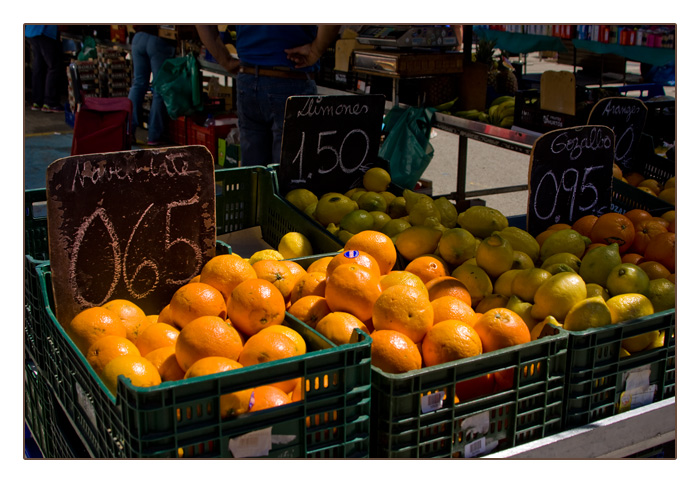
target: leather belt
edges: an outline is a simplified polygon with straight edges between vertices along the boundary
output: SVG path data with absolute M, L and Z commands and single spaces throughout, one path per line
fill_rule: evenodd
M 313 74 L 305 72 L 282 69 L 269 68 L 257 66 L 240 65 L 239 72 L 246 74 L 293 79 L 311 79 Z

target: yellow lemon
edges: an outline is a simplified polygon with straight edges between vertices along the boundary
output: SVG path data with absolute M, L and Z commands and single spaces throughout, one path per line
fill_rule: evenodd
M 359 208 L 368 211 L 379 211 L 386 212 L 387 208 L 387 204 L 386 200 L 380 193 L 368 191 L 359 196 L 360 197 L 356 200 Z
M 586 298 L 576 303 L 569 311 L 564 320 L 563 326 L 565 330 L 574 331 L 579 331 L 610 325 L 612 322 L 610 310 L 602 296 L 595 296 L 594 297 Z
M 350 238 L 355 234 L 347 230 L 343 230 L 341 229 L 337 232 L 336 236 L 341 242 L 343 244 L 347 243 Z
M 309 205 L 304 209 L 304 213 L 311 218 L 315 218 L 315 211 L 317 206 L 317 202 L 316 202 Z
M 645 348 L 645 350 L 649 350 L 657 348 L 664 347 L 665 339 L 665 331 L 659 331 L 658 335 L 650 345 Z
M 498 277 L 493 283 L 493 291 L 502 295 L 509 297 L 513 294 L 512 291 L 512 282 L 515 276 L 519 273 L 523 271 L 522 269 L 512 269 L 505 272 Z
M 643 269 L 636 265 L 631 263 L 622 263 L 613 268 L 607 278 L 605 286 L 609 293 L 613 296 L 628 293 L 635 293 L 646 294 L 649 287 L 649 277 Z
M 344 195 L 351 198 L 356 200 L 356 199 L 352 197 L 359 196 L 360 196 L 368 191 L 365 188 L 361 187 L 357 187 L 349 190 L 344 193 Z
M 333 235 L 336 236 L 340 228 L 336 224 L 332 223 L 331 223 L 327 225 L 326 230 Z
M 382 192 L 387 190 L 391 181 L 391 176 L 389 172 L 382 168 L 378 167 L 373 167 L 366 171 L 363 176 L 363 186 L 368 191 Z
M 514 250 L 524 252 L 534 261 L 539 260 L 540 245 L 532 235 L 526 231 L 520 228 L 512 226 L 508 226 L 498 232 L 501 236 L 509 241 Z
M 674 206 L 676 205 L 676 188 L 666 188 L 657 194 L 658 198 Z
M 288 201 L 301 211 L 305 211 L 310 205 L 317 203 L 318 199 L 316 195 L 308 189 L 302 188 L 298 188 L 290 191 L 285 195 L 285 199 Z
M 380 231 L 391 238 L 396 237 L 400 233 L 412 225 L 406 220 L 399 218 L 395 218 L 397 219 L 392 219 L 386 223 Z
M 551 276 L 539 287 L 535 293 L 532 314 L 536 319 L 542 319 L 551 314 L 556 320 L 564 320 L 568 312 L 575 303 L 586 298 L 586 290 L 585 283 L 581 277 L 574 272 L 562 272 Z
M 516 274 L 513 278 L 511 285 L 511 294 L 516 296 L 525 301 L 533 303 L 534 301 L 535 294 L 540 286 L 547 280 L 552 277 L 551 273 L 541 268 L 533 267 L 534 268 L 525 269 Z
M 647 295 L 653 306 L 655 313 L 675 308 L 676 304 L 676 285 L 667 279 L 663 278 L 650 280 Z
M 419 200 L 423 200 L 427 199 L 432 201 L 432 199 L 427 195 L 423 193 L 418 193 L 413 191 L 409 189 L 403 189 L 402 195 L 406 202 L 406 207 L 407 213 L 410 213 L 413 207 Z
M 547 259 L 551 256 L 558 253 L 570 253 L 579 258 L 583 256 L 586 248 L 586 242 L 584 237 L 579 233 L 572 229 L 563 229 L 552 233 L 542 244 L 540 251 L 540 257 L 543 261 Z
M 581 263 L 581 259 L 574 254 L 565 252 L 563 252 L 552 255 L 542 262 L 542 267 L 546 266 L 558 264 L 565 264 L 572 268 L 575 272 L 579 272 Z
M 536 340 L 547 335 L 552 335 L 552 329 L 548 326 L 551 325 L 557 327 L 563 327 L 555 318 L 551 316 L 547 316 L 545 319 L 539 322 L 532 328 L 531 333 L 531 340 Z
M 396 237 L 395 245 L 399 253 L 407 260 L 412 260 L 422 255 L 431 254 L 435 252 L 438 246 L 442 233 L 439 229 L 426 226 L 418 225 L 416 226 L 411 226 L 400 232 Z
M 423 196 L 418 200 L 408 210 L 409 222 L 413 225 L 421 225 L 425 223 L 426 219 L 431 218 L 435 218 L 439 222 L 441 222 L 441 217 L 440 212 L 431 198 L 427 196 Z
M 269 249 L 264 249 L 255 252 L 248 260 L 251 265 L 258 261 L 263 260 L 282 260 L 286 258 L 279 250 Z
M 383 191 L 379 193 L 384 197 L 387 204 L 387 206 L 397 197 L 395 194 L 389 191 Z
M 285 259 L 297 258 L 309 256 L 313 255 L 313 248 L 311 243 L 306 236 L 298 232 L 287 232 L 281 239 L 278 246 L 278 252 L 282 254 Z
M 487 295 L 493 293 L 493 284 L 489 276 L 486 271 L 477 265 L 467 261 L 453 270 L 451 275 L 461 281 L 467 288 L 472 299 L 472 307 L 476 307 L 481 300 Z
M 675 188 L 676 188 L 676 177 L 674 176 L 670 178 L 663 184 L 664 189 Z
M 586 283 L 587 297 L 591 297 L 598 296 L 602 297 L 605 300 L 609 300 L 610 296 L 607 290 L 602 286 L 598 284 L 594 283 Z
M 406 199 L 402 196 L 398 196 L 389 202 L 387 209 L 387 214 L 393 219 L 400 218 L 408 214 L 406 207 Z
M 495 233 L 483 239 L 477 248 L 475 257 L 478 265 L 486 271 L 490 277 L 495 278 L 511 268 L 513 264 L 514 257 L 512 247 L 509 242 L 498 234 Z
M 321 225 L 326 226 L 330 223 L 338 224 L 346 214 L 354 210 L 358 209 L 357 203 L 343 194 L 337 193 L 331 193 L 321 196 L 316 206 L 314 217 Z
M 606 285 L 608 276 L 613 268 L 622 263 L 618 244 L 614 243 L 613 244 L 596 247 L 588 251 L 583 257 L 580 264 L 579 273 L 586 283 L 595 283 L 602 286 Z
M 532 304 L 528 302 L 522 300 L 514 295 L 509 298 L 506 307 L 514 312 L 520 316 L 527 325 L 529 330 L 532 330 L 538 321 L 532 317 Z
M 470 207 L 466 210 L 458 215 L 457 222 L 459 226 L 471 232 L 474 236 L 482 239 L 488 237 L 495 231 L 499 231 L 505 229 L 508 225 L 508 220 L 501 212 L 493 208 L 478 205 Z
M 454 228 L 457 224 L 458 212 L 455 205 L 445 197 L 441 197 L 433 201 L 434 203 L 440 213 L 440 218 L 443 225 L 448 228 Z
M 365 230 L 370 230 L 374 225 L 374 217 L 367 211 L 363 209 L 357 209 L 346 214 L 340 221 L 338 226 L 340 230 L 345 230 L 351 233 L 355 234 Z
M 476 252 L 476 240 L 470 232 L 459 227 L 455 227 L 444 231 L 438 245 L 438 251 L 440 256 L 447 262 L 452 265 L 457 266 L 463 263 L 468 259 L 474 257 Z
M 420 277 L 414 273 L 403 270 L 393 270 L 380 278 L 380 286 L 383 291 L 394 285 L 408 285 L 423 290 L 427 295 L 428 291 L 424 283 Z
M 563 263 L 557 263 L 545 266 L 544 265 L 541 267 L 549 272 L 553 275 L 562 272 L 569 272 L 576 273 L 574 269 L 568 265 Z
M 373 218 L 374 222 L 371 229 L 375 231 L 379 231 L 392 219 L 387 213 L 379 211 L 371 211 L 370 214 Z
M 621 323 L 654 314 L 654 309 L 650 300 L 644 295 L 636 293 L 628 293 L 614 296 L 609 299 L 606 303 L 610 309 L 613 324 Z M 630 353 L 641 351 L 650 345 L 659 335 L 659 331 L 652 331 L 624 339 L 621 346 Z
M 513 263 L 511 267 L 513 269 L 519 269 L 534 268 L 534 261 L 524 252 L 517 250 L 513 250 Z

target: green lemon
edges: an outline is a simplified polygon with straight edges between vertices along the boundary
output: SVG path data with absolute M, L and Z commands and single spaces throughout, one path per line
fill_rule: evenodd
M 317 203 L 318 199 L 316 195 L 308 189 L 302 188 L 298 188 L 290 191 L 285 195 L 285 199 L 291 203 L 297 208 L 302 211 L 304 211 L 311 205 Z
M 361 187 L 357 187 L 349 190 L 344 193 L 345 196 L 349 197 L 354 200 L 357 201 L 356 197 L 361 195 L 367 192 L 366 188 Z
M 340 193 L 331 193 L 322 196 L 316 205 L 314 217 L 321 225 L 326 226 L 331 223 L 338 224 L 344 216 L 354 210 L 358 209 L 357 203 L 350 198 Z
M 357 200 L 356 200 L 359 208 L 368 211 L 379 211 L 386 212 L 387 208 L 387 203 L 385 198 L 380 193 L 368 191 L 359 196 Z
M 384 226 L 380 231 L 384 234 L 392 238 L 396 236 L 404 230 L 410 227 L 411 225 L 408 221 L 401 218 L 397 218 L 389 221 Z
M 441 223 L 448 228 L 453 228 L 457 225 L 457 221 L 458 213 L 455 205 L 446 198 L 445 197 L 441 197 L 433 201 L 440 214 Z
M 370 215 L 373 217 L 374 221 L 373 225 L 371 229 L 375 231 L 379 231 L 392 219 L 387 213 L 380 211 L 370 211 Z
M 388 203 L 387 212 L 393 220 L 408 215 L 406 207 L 406 199 L 402 196 L 397 196 Z
M 466 210 L 458 215 L 457 222 L 459 226 L 471 232 L 474 236 L 482 239 L 488 237 L 495 231 L 499 231 L 505 229 L 508 225 L 508 220 L 501 212 L 493 208 L 478 205 L 470 207 Z
M 354 210 L 346 214 L 339 222 L 339 229 L 355 234 L 365 230 L 370 230 L 374 225 L 374 217 L 367 211 L 363 209 L 357 209 L 359 210 Z
M 410 213 L 414 205 L 420 200 L 428 199 L 433 200 L 429 196 L 423 193 L 417 193 L 413 191 L 408 189 L 404 189 L 402 194 L 406 201 L 406 209 L 408 213 Z
M 576 231 L 572 229 L 563 229 L 555 232 L 546 239 L 543 243 L 540 250 L 540 259 L 544 261 L 554 254 L 561 253 L 569 253 L 574 255 L 579 258 L 583 256 L 586 248 L 586 241 L 584 237 Z
M 586 283 L 587 297 L 599 296 L 603 298 L 606 302 L 610 297 L 610 295 L 606 289 L 602 286 L 598 284 L 594 283 Z
M 583 256 L 579 270 L 581 277 L 588 283 L 594 283 L 602 286 L 606 285 L 608 277 L 613 268 L 622 263 L 618 245 L 614 242 L 613 244 L 596 247 L 590 250 Z
M 542 262 L 542 267 L 546 266 L 558 264 L 563 264 L 567 265 L 572 268 L 574 272 L 579 272 L 581 264 L 581 259 L 574 254 L 565 252 L 563 252 L 552 255 Z
M 572 267 L 567 264 L 563 263 L 554 263 L 546 266 L 542 266 L 543 269 L 549 272 L 553 275 L 562 272 L 568 272 L 577 273 Z
M 655 313 L 675 308 L 676 304 L 676 285 L 670 281 L 664 278 L 650 280 L 647 296 L 653 305 Z
M 422 225 L 427 218 L 435 218 L 441 223 L 441 217 L 440 212 L 431 198 L 427 196 L 424 196 L 416 201 L 409 210 L 409 222 L 413 225 Z
M 448 263 L 455 266 L 460 265 L 470 258 L 474 257 L 476 252 L 476 240 L 470 232 L 459 227 L 455 227 L 444 231 L 438 245 L 438 251 L 440 256 Z
M 506 307 L 511 310 L 517 314 L 521 317 L 528 327 L 528 330 L 532 330 L 538 322 L 537 320 L 532 317 L 532 304 L 528 302 L 521 300 L 518 296 L 512 295 L 508 300 Z
M 534 264 L 533 260 L 524 252 L 516 250 L 513 250 L 513 263 L 511 267 L 513 269 L 520 269 L 533 268 Z
M 613 296 L 628 293 L 637 293 L 646 295 L 649 287 L 649 277 L 643 269 L 636 265 L 631 263 L 622 263 L 612 269 L 607 278 L 605 286 L 612 297 Z
M 563 328 L 570 331 L 580 331 L 612 324 L 611 311 L 602 296 L 594 296 L 582 300 L 576 303 L 569 311 L 564 319 Z

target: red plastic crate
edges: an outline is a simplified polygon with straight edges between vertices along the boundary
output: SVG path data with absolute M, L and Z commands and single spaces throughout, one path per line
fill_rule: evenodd
M 169 138 L 174 144 L 181 145 L 187 145 L 187 122 L 186 117 L 182 116 L 176 119 L 170 119 L 169 126 Z
M 186 117 L 187 145 L 202 145 L 208 148 L 216 160 L 218 152 L 218 138 L 226 138 L 233 125 L 226 123 L 227 120 L 235 118 L 235 116 L 224 116 L 216 117 L 214 122 L 224 122 L 220 125 L 203 126 L 198 124 L 190 117 Z

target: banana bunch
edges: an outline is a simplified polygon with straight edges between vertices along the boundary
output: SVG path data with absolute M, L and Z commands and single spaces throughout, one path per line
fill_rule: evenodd
M 490 124 L 506 128 L 512 127 L 514 119 L 515 99 L 513 96 L 500 96 L 493 101 L 487 111 L 481 111 L 474 109 L 463 111 L 458 111 L 454 113 L 455 116 Z

